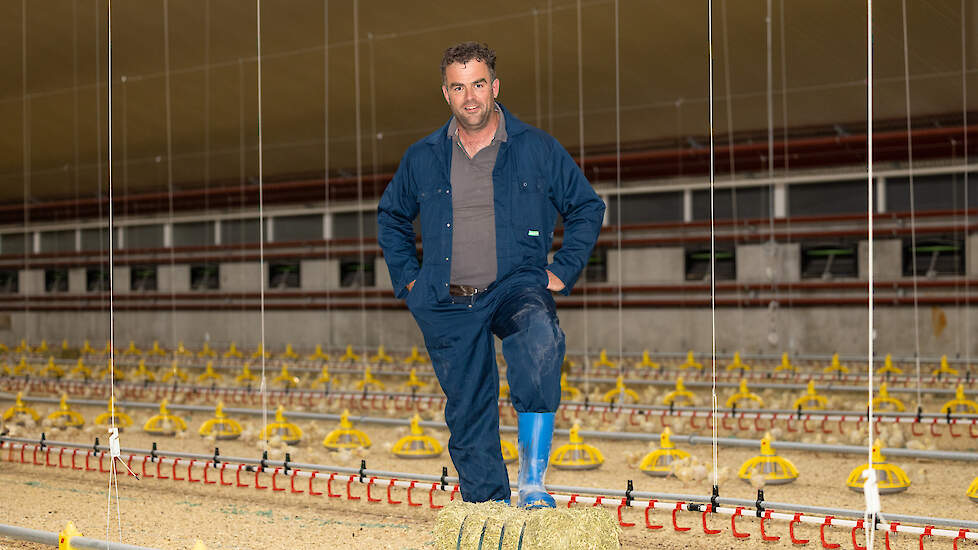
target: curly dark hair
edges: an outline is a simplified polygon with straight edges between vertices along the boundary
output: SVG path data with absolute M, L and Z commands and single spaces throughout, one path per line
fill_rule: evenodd
M 446 67 L 454 63 L 459 63 L 464 64 L 473 60 L 485 62 L 488 67 L 491 82 L 496 79 L 495 69 L 496 55 L 494 50 L 484 43 L 474 42 L 469 41 L 457 44 L 447 49 L 444 53 L 441 63 L 441 73 L 443 86 L 446 82 Z

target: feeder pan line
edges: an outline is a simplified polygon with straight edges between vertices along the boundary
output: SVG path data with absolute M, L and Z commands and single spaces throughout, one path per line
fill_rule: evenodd
M 348 484 L 356 481 L 362 484 L 379 486 L 425 489 L 416 485 L 416 481 L 432 481 L 430 492 L 437 490 L 454 494 L 458 491 L 457 478 L 311 464 L 217 456 L 222 465 L 246 465 L 244 470 L 251 473 L 272 471 L 272 475 L 311 478 L 321 472 L 333 472 L 348 475 Z M 548 485 L 547 489 L 571 494 L 553 494 L 555 500 L 563 504 L 577 503 L 596 505 L 606 500 L 612 505 L 620 497 L 619 514 L 623 507 L 653 510 L 703 512 L 712 501 L 711 496 L 612 490 L 582 487 Z M 880 521 L 877 528 L 889 531 L 978 540 L 978 532 L 969 531 L 962 533 L 960 529 L 978 529 L 978 522 L 918 516 L 887 514 L 888 522 L 899 521 L 900 525 Z M 820 525 L 827 524 L 855 529 L 859 524 L 855 521 L 835 518 L 835 516 L 862 518 L 864 511 L 820 507 L 764 501 L 763 515 L 775 519 Z M 130 454 L 130 462 L 137 458 L 131 453 L 140 453 L 144 460 L 151 457 L 155 463 L 172 465 L 174 471 L 181 457 L 200 461 L 201 468 L 214 462 L 215 455 L 140 450 L 120 449 Z M 86 446 L 49 441 L 38 441 L 2 437 L 0 441 L 12 441 L 11 449 L 45 446 L 47 455 L 54 446 L 86 450 L 86 454 L 102 452 L 103 457 L 108 446 Z M 713 512 L 725 515 L 742 515 L 745 510 L 756 513 L 757 500 L 718 498 L 716 502 L 732 505 L 737 508 L 717 507 Z M 804 516 L 803 513 L 829 514 L 833 518 Z M 932 528 L 938 525 L 958 528 L 958 531 Z M 927 525 L 928 529 L 901 524 L 916 523 Z M 193 463 L 188 463 L 188 477 L 179 480 L 188 479 Z M 659 500 L 677 500 L 673 504 Z M 644 503 L 635 499 L 650 499 Z M 251 465 L 259 465 L 261 469 L 255 469 Z M 389 475 L 391 479 L 377 479 Z M 796 513 L 783 513 L 785 509 Z M 596 495 L 592 498 L 580 495 Z
M 0 536 L 51 546 L 58 547 L 60 534 L 51 532 L 32 529 L 12 525 L 0 524 Z M 153 548 L 108 541 L 79 536 L 71 537 L 71 548 L 83 548 L 97 550 L 158 550 Z
M 836 385 L 831 382 L 858 382 L 866 380 L 866 376 L 855 374 L 797 373 L 773 373 L 761 371 L 744 372 L 721 372 L 717 374 L 717 388 L 737 388 L 741 379 L 749 380 L 753 389 L 806 390 L 808 380 L 827 381 L 829 385 L 817 385 L 816 390 L 847 392 L 861 392 L 865 388 L 855 385 Z M 92 380 L 69 380 L 56 378 L 25 375 L 21 376 L 2 376 L 0 380 L 51 383 L 65 383 L 104 384 L 104 382 Z M 706 373 L 694 372 L 665 368 L 655 373 L 683 375 L 688 387 L 712 388 L 712 381 L 698 381 L 697 378 L 705 378 Z M 929 375 L 921 379 L 921 383 L 954 386 L 961 384 L 972 385 L 976 380 L 967 373 L 963 376 L 951 377 L 940 377 Z M 657 376 L 655 378 L 643 377 L 623 379 L 625 385 L 658 386 L 673 387 L 676 379 Z M 221 388 L 238 388 L 241 386 L 224 386 L 213 384 L 206 386 L 172 383 L 128 383 L 120 380 L 121 383 L 144 388 L 171 387 L 210 389 Z M 908 376 L 876 377 L 894 384 L 916 384 L 916 378 Z M 930 386 L 922 389 L 926 393 L 947 395 L 956 393 L 954 388 Z M 330 374 L 362 374 L 362 369 L 330 367 Z M 378 370 L 373 372 L 374 376 L 404 376 L 407 372 L 398 370 Z M 293 366 L 291 372 L 314 374 L 321 372 L 322 368 Z M 897 385 L 889 388 L 890 393 L 916 393 L 915 387 Z M 589 381 L 594 384 L 613 384 L 617 382 L 617 378 L 589 377 Z M 771 383 L 763 380 L 794 379 L 807 381 L 803 383 Z M 212 365 L 213 370 L 235 370 L 241 367 L 234 365 Z M 424 378 L 435 378 L 434 372 L 416 370 L 416 376 Z M 578 383 L 586 380 L 582 376 L 572 376 L 567 381 Z M 184 369 L 206 368 L 206 365 L 186 365 L 180 365 Z M 737 382 L 720 382 L 719 379 L 733 379 Z M 65 363 L 65 369 L 76 363 Z M 161 364 L 156 368 L 164 368 L 169 365 Z M 576 368 L 571 371 L 584 372 Z M 642 372 L 638 368 L 631 371 Z M 297 389 L 293 391 L 311 391 Z M 276 365 L 272 363 L 273 370 Z
M 886 448 L 882 451 L 888 456 L 942 460 L 978 461 L 978 453 L 962 451 L 938 451 L 895 448 Z M 793 450 L 836 453 L 841 454 L 865 454 L 865 447 L 846 445 L 819 444 L 785 441 L 776 441 L 773 446 L 776 450 L 789 451 Z M 610 440 L 639 441 L 659 441 L 660 435 L 655 433 L 604 431 L 579 431 L 582 437 Z M 350 418 L 358 423 L 394 426 L 410 426 L 410 420 L 406 419 L 379 417 L 360 416 Z M 341 414 L 289 411 L 289 419 L 339 421 Z M 732 447 L 758 448 L 761 439 L 733 438 L 717 438 L 718 445 Z M 713 437 L 673 434 L 671 439 L 693 445 L 712 445 Z M 211 412 L 214 408 L 206 406 L 173 404 L 167 406 L 172 410 L 179 410 L 193 412 Z M 159 404 L 150 403 L 116 401 L 119 408 L 132 408 L 157 409 Z M 223 408 L 226 415 L 234 414 L 256 416 L 261 415 L 263 411 L 257 409 Z M 435 421 L 420 421 L 419 425 L 428 428 L 447 430 L 447 424 Z M 106 405 L 107 401 L 91 400 L 69 400 L 70 404 L 101 406 Z M 59 399 L 42 397 L 28 398 L 24 397 L 23 401 L 36 401 L 54 403 Z M 517 427 L 501 425 L 500 431 L 506 433 L 516 433 Z M 554 429 L 555 435 L 569 435 L 569 429 Z
M 718 418 L 772 420 L 790 420 L 836 422 L 860 422 L 867 415 L 854 411 L 803 410 L 800 414 L 797 409 L 739 409 L 718 409 Z M 619 405 L 602 402 L 595 403 L 575 401 L 562 402 L 563 410 L 569 412 L 612 412 L 616 409 L 623 410 L 657 412 L 663 414 L 649 416 L 702 418 L 706 421 L 712 414 L 712 409 L 705 407 L 670 407 L 659 405 L 625 404 Z M 918 420 L 929 419 L 929 424 L 957 424 L 978 423 L 978 415 L 955 413 L 926 413 L 877 411 L 873 414 L 877 421 L 889 423 L 923 424 Z M 420 401 L 441 401 L 445 396 L 438 394 L 412 394 L 401 392 L 359 392 L 338 391 L 329 393 L 332 397 L 374 399 L 381 397 L 406 397 Z M 322 396 L 322 392 L 307 390 L 266 390 L 271 397 Z M 167 404 L 170 409 L 193 411 L 213 410 L 213 407 L 176 404 Z M 133 408 L 158 408 L 158 403 L 119 401 L 118 405 Z M 69 399 L 68 404 L 101 406 L 108 404 L 105 400 Z M 320 414 L 295 411 L 289 414 L 298 418 L 338 420 L 338 416 L 302 416 Z M 59 398 L 35 396 L 25 396 L 21 399 L 26 402 L 59 403 Z M 223 395 L 247 392 L 256 396 L 257 389 L 219 388 Z M 228 408 L 224 410 L 244 414 L 255 414 L 252 409 Z M 209 388 L 183 387 L 190 391 L 200 390 L 204 395 L 215 392 Z M 0 400 L 15 400 L 15 394 L 0 392 Z M 508 400 L 499 400 L 499 406 L 509 406 Z M 170 390 L 172 386 L 158 386 L 159 390 Z

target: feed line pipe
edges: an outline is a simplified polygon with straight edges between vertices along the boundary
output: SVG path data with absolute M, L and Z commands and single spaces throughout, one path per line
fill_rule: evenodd
M 176 458 L 229 463 L 236 463 L 258 466 L 263 470 L 271 468 L 302 469 L 297 475 L 305 474 L 317 470 L 359 476 L 361 482 L 370 477 L 396 478 L 400 480 L 412 480 L 440 483 L 443 490 L 458 483 L 458 477 L 443 475 L 434 475 L 366 469 L 364 460 L 361 468 L 218 455 L 216 449 L 213 455 L 172 451 L 120 448 L 122 452 L 160 458 Z M 551 491 L 571 494 L 651 500 L 689 502 L 710 504 L 714 496 L 664 493 L 547 484 L 546 488 Z M 863 517 L 863 511 L 770 501 L 759 501 L 765 509 L 858 518 Z M 934 517 L 894 514 L 886 514 L 886 521 L 961 528 L 978 530 L 978 522 Z M 34 445 L 41 445 L 108 452 L 110 447 L 103 445 L 96 446 L 57 441 L 8 437 L 0 436 L 0 441 Z M 741 506 L 753 510 L 760 503 L 755 500 L 718 497 L 717 503 L 733 506 Z M 511 490 L 518 488 L 517 483 L 510 483 Z M 248 472 L 257 470 L 249 466 Z
M 978 462 L 978 453 L 965 451 L 920 450 L 899 448 L 885 448 L 880 451 L 887 456 L 921 459 L 967 461 Z M 865 454 L 865 447 L 849 445 L 806 443 L 780 440 L 771 443 L 773 448 L 783 451 L 806 451 L 845 454 Z M 658 433 L 580 430 L 579 435 L 583 437 L 608 440 L 657 442 L 661 439 Z M 350 416 L 350 420 L 359 423 L 389 426 L 409 426 L 412 422 L 408 419 L 363 416 L 355 417 Z M 338 414 L 293 411 L 288 413 L 289 419 L 320 420 L 338 422 L 342 416 Z M 759 448 L 762 440 L 726 437 L 717 439 L 717 445 L 728 447 Z M 712 445 L 714 438 L 705 436 L 673 434 L 671 440 L 684 442 L 690 445 Z M 169 404 L 168 409 L 192 412 L 212 412 L 214 407 L 195 405 Z M 263 413 L 260 409 L 224 408 L 224 414 L 259 416 Z M 156 409 L 158 404 L 119 401 L 117 407 Z M 444 422 L 421 420 L 418 425 L 428 428 L 445 430 L 447 426 Z M 68 400 L 71 404 L 92 405 L 106 405 L 107 401 L 89 400 Z M 500 433 L 515 433 L 518 429 L 513 426 L 500 425 Z M 33 401 L 59 403 L 57 398 L 34 398 Z M 569 436 L 570 429 L 554 429 L 555 435 Z M 20 440 L 8 438 L 0 438 L 15 441 Z
M 0 524 L 0 536 L 8 538 L 57 547 L 59 546 L 60 534 L 12 525 Z M 156 550 L 152 548 L 102 540 L 79 536 L 71 537 L 71 547 L 98 550 Z
M 857 422 L 866 415 L 858 411 L 736 408 L 732 409 L 719 409 L 718 413 L 734 418 L 738 415 L 748 415 L 752 418 L 779 420 L 791 419 L 833 422 Z M 668 417 L 701 417 L 705 419 L 712 413 L 712 408 L 691 406 L 674 407 L 659 405 L 627 404 L 621 405 L 603 402 L 563 401 L 561 405 L 568 409 L 578 408 L 573 412 L 602 411 L 626 410 L 630 411 L 668 413 Z M 885 412 L 875 411 L 874 417 L 891 420 L 895 423 L 918 423 L 922 420 L 967 421 L 978 421 L 978 414 L 947 413 Z M 415 399 L 443 399 L 444 395 L 398 392 L 360 392 L 338 391 L 330 394 L 336 396 L 362 396 L 366 398 L 387 397 L 394 398 L 405 397 Z M 288 415 L 298 418 L 335 420 L 339 415 L 293 411 Z M 269 390 L 271 396 L 319 395 L 323 392 L 308 390 Z M 169 403 L 168 408 L 194 412 L 214 410 L 212 406 L 192 405 Z M 157 409 L 160 404 L 151 402 L 117 401 L 117 405 L 133 408 Z M 59 404 L 61 398 L 36 396 L 23 396 L 22 401 L 29 402 Z M 68 403 L 74 405 L 101 406 L 108 405 L 106 400 L 78 399 L 68 399 Z M 225 411 L 248 415 L 256 414 L 253 409 L 225 408 Z M 384 424 L 384 418 L 360 416 L 364 422 Z M 16 395 L 0 391 L 0 401 L 13 401 Z M 246 388 L 227 388 L 228 391 L 246 391 Z M 210 391 L 210 388 L 192 388 L 204 392 Z M 159 389 L 170 389 L 172 386 L 159 386 Z M 505 400 L 500 400 L 501 405 L 506 405 Z

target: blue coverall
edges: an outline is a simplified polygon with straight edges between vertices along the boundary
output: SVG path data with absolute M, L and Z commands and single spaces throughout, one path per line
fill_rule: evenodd
M 445 126 L 409 147 L 378 205 L 379 239 L 397 298 L 403 298 L 419 325 L 435 371 L 447 399 L 445 417 L 451 433 L 448 449 L 460 478 L 462 499 L 473 502 L 510 498 L 509 478 L 501 454 L 498 411 L 499 380 L 492 334 L 501 338 L 512 402 L 517 412 L 555 412 L 560 402 L 560 372 L 565 346 L 548 283 L 547 269 L 564 282 L 563 294 L 568 295 L 589 257 L 601 228 L 605 206 L 568 153 L 552 136 L 520 121 L 501 105 L 508 137 L 500 146 L 492 176 L 498 278 L 484 291 L 467 298 L 449 295 L 450 282 L 453 219 L 450 178 L 453 143 Z M 563 216 L 563 244 L 548 266 L 557 212 Z M 419 266 L 412 222 L 420 214 L 424 262 Z M 406 286 L 416 281 L 410 292 Z

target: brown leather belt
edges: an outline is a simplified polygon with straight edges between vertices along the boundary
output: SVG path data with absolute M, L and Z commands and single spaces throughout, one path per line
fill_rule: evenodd
M 450 295 L 455 296 L 472 296 L 483 291 L 476 287 L 465 285 L 450 284 L 449 289 Z

